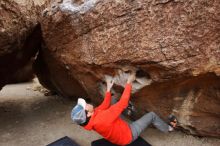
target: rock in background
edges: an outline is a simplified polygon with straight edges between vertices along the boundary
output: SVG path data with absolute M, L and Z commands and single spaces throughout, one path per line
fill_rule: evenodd
M 101 103 L 101 85 L 105 74 L 112 75 L 117 75 L 119 69 L 126 70 L 125 67 L 134 67 L 139 69 L 142 73 L 141 78 L 152 80 L 146 86 L 132 95 L 132 102 L 136 108 L 136 113 L 131 117 L 135 118 L 140 117 L 144 112 L 153 110 L 165 119 L 168 114 L 172 113 L 176 115 L 183 130 L 192 134 L 204 136 L 213 136 L 220 137 L 220 37 L 220 1 L 215 0 L 211 1 L 203 0 L 189 0 L 185 1 L 181 0 L 140 0 L 136 1 L 132 0 L 99 0 L 84 0 L 78 1 L 64 0 L 53 4 L 45 10 L 41 21 L 43 37 L 43 46 L 40 50 L 35 67 L 36 71 L 41 83 L 46 87 L 64 96 L 71 97 L 90 97 L 95 103 Z M 114 87 L 114 91 L 118 94 L 122 94 L 118 87 Z
M 20 68 L 14 73 L 12 77 L 10 77 L 10 81 L 7 82 L 9 83 L 18 83 L 31 81 L 35 76 L 35 74 L 33 70 L 33 69 L 32 65 L 33 67 L 34 58 L 32 58 L 32 59 L 28 61 L 28 62 L 24 67 Z
M 45 2 L 44 0 L 33 1 L 25 0 L 1 0 L 0 5 L 0 77 L 1 75 L 0 84 L 0 90 L 6 83 L 25 81 L 33 78 L 33 74 L 32 65 L 29 65 L 29 69 L 25 68 L 25 65 L 32 63 L 31 58 L 35 57 L 36 54 L 41 45 L 41 35 L 40 26 L 38 22 L 39 14 L 41 14 L 42 8 L 41 8 Z

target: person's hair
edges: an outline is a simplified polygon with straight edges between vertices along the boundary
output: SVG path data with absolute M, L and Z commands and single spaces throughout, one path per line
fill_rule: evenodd
M 88 112 L 89 111 L 85 110 L 86 116 L 86 121 L 83 123 L 78 125 L 82 126 L 86 126 L 88 124 L 91 117 L 92 116 L 88 117 L 87 116 Z

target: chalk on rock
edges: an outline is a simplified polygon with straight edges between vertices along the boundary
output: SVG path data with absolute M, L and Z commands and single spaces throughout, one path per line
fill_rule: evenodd
M 126 83 L 129 76 L 129 73 L 125 73 L 124 71 L 120 70 L 118 72 L 118 76 L 117 74 L 114 78 L 115 84 L 120 86 L 124 87 Z
M 136 82 L 132 83 L 133 88 L 132 89 L 132 93 L 134 93 L 146 86 L 151 84 L 152 82 L 152 80 L 150 79 L 145 78 L 147 77 L 142 77 L 140 78 L 136 78 Z

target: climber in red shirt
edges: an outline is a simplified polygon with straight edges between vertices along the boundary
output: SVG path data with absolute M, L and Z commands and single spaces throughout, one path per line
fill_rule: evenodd
M 133 71 L 128 77 L 126 85 L 123 93 L 119 101 L 113 105 L 111 105 L 111 95 L 110 91 L 114 83 L 114 78 L 106 78 L 107 87 L 107 91 L 106 91 L 104 100 L 101 105 L 95 108 L 91 104 L 87 104 L 85 100 L 81 98 L 78 99 L 78 103 L 73 109 L 71 113 L 71 117 L 74 122 L 82 126 L 87 130 L 93 130 L 100 134 L 107 140 L 115 144 L 120 145 L 126 145 L 137 139 L 141 132 L 152 123 L 160 130 L 164 132 L 172 131 L 175 126 L 177 122 L 175 118 L 168 124 L 163 121 L 153 112 L 147 113 L 141 118 L 135 121 L 130 124 L 123 120 L 120 116 L 125 109 L 127 108 L 131 93 L 132 83 L 135 79 L 135 74 Z

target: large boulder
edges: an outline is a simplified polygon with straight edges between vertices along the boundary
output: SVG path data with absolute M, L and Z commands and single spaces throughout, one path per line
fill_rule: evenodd
M 129 68 L 137 68 L 139 73 L 137 82 L 141 84 L 144 79 L 144 87 L 134 84 L 133 97 L 131 100 L 136 109 L 130 116 L 135 119 L 141 116 L 144 112 L 153 110 L 165 119 L 169 113 L 173 113 L 178 117 L 181 128 L 189 133 L 204 136 L 213 136 L 220 137 L 220 45 L 220 1 L 194 0 L 189 0 L 185 1 L 179 0 L 138 0 L 140 1 L 128 0 L 119 1 L 117 0 L 84 0 L 79 1 L 63 0 L 58 3 L 54 3 L 44 11 L 41 23 L 44 43 L 39 53 L 35 68 L 41 83 L 46 87 L 62 96 L 73 97 L 85 96 L 91 98 L 94 103 L 101 103 L 103 86 L 101 85 L 105 74 L 118 76 L 118 70 L 129 70 Z M 114 88 L 116 95 L 121 94 L 121 84 L 119 79 Z
M 13 72 L 13 76 L 11 76 L 9 81 L 7 82 L 10 83 L 18 83 L 31 81 L 35 76 L 33 69 L 33 65 L 34 59 L 33 57 L 32 59 L 28 61 L 28 62 L 24 67 L 20 68 L 14 73 Z
M 32 68 L 30 64 L 32 62 L 30 58 L 34 58 L 37 52 L 41 45 L 41 35 L 40 26 L 38 22 L 39 15 L 43 8 L 44 0 L 31 1 L 27 0 L 1 0 L 0 3 L 0 77 L 1 75 L 0 84 L 0 90 L 2 86 L 10 82 L 14 82 L 24 81 L 33 78 L 33 72 Z M 30 68 L 25 67 L 28 63 Z

